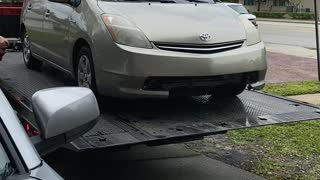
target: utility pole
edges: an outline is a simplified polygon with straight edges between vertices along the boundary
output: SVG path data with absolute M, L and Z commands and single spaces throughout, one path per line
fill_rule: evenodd
M 318 75 L 318 81 L 320 81 L 320 64 L 319 49 L 319 38 L 318 23 L 318 4 L 317 0 L 314 0 L 314 8 L 315 24 L 316 38 L 317 58 Z

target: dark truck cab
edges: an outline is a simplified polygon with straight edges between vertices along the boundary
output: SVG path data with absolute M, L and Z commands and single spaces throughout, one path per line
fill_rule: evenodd
M 20 21 L 21 9 L 23 4 L 23 0 L 0 0 L 0 36 L 3 36 L 9 39 L 10 44 L 11 48 L 15 48 L 15 49 L 19 48 L 20 28 Z

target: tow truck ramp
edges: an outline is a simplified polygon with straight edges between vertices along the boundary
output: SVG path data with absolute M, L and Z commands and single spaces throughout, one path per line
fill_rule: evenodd
M 84 135 L 71 143 L 75 150 L 86 150 L 100 148 L 106 148 L 127 147 L 138 144 L 156 145 L 180 142 L 203 138 L 204 136 L 224 133 L 230 130 L 255 127 L 274 124 L 317 119 L 320 119 L 320 108 L 309 104 L 258 92 L 250 91 L 246 91 L 237 97 L 221 100 L 206 96 L 187 98 L 151 99 L 139 99 L 135 100 L 117 99 L 102 99 L 100 105 L 101 113 L 100 120 L 94 128 Z M 0 63 L 0 86 L 14 106 L 20 116 L 36 127 L 32 112 L 31 101 L 32 94 L 41 89 L 65 86 L 71 86 L 75 85 L 73 80 L 69 77 L 47 65 L 44 66 L 41 72 L 33 71 L 26 68 L 22 59 L 21 53 L 16 52 L 7 54 L 3 62 Z

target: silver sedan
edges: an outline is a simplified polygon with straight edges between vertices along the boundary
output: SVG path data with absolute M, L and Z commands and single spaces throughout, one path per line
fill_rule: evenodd
M 247 87 L 261 89 L 264 85 L 264 80 L 267 67 L 265 47 L 259 36 L 257 29 L 245 18 L 241 17 L 225 5 L 221 3 L 189 0 L 95 0 L 86 1 L 82 0 L 28 0 L 24 2 L 21 20 L 21 26 L 23 41 L 23 49 L 24 61 L 27 67 L 33 69 L 40 69 L 43 61 L 75 77 L 79 86 L 89 87 L 98 94 L 120 97 L 155 97 L 182 96 L 212 94 L 217 97 L 222 97 L 238 95 Z

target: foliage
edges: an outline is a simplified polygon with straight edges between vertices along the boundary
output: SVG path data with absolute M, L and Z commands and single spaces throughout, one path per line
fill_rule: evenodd
M 294 13 L 289 13 L 273 12 L 254 12 L 252 13 L 258 17 L 265 18 L 279 18 L 277 19 L 283 18 L 287 18 L 284 16 L 288 16 L 293 19 L 307 20 L 311 20 L 314 19 L 314 14 L 312 13 L 304 13 L 300 12 Z
M 288 15 L 294 19 L 296 19 L 309 20 L 314 19 L 314 14 L 312 13 L 289 13 Z
M 320 93 L 320 83 L 316 81 L 304 81 L 302 82 L 293 82 L 283 83 L 267 84 L 263 90 L 265 92 L 282 96 L 298 95 L 303 94 L 309 94 Z
M 258 17 L 267 18 L 283 18 L 283 16 L 287 13 L 273 12 L 254 12 L 252 13 Z
M 284 125 L 278 125 L 268 126 L 250 129 L 246 129 L 229 132 L 228 135 L 234 145 L 244 148 L 251 148 L 258 159 L 254 172 L 268 179 L 319 179 L 320 177 L 319 170 L 320 172 L 320 135 L 319 131 L 320 125 L 320 120 L 316 121 L 312 121 L 288 124 Z

